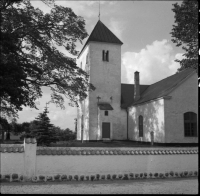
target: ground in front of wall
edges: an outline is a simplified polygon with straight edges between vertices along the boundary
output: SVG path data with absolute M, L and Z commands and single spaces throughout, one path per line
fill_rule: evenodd
M 194 144 L 187 143 L 183 144 L 179 143 L 168 144 L 154 143 L 152 146 L 150 142 L 140 142 L 127 140 L 123 141 L 119 141 L 115 140 L 109 142 L 97 141 L 82 141 L 84 142 L 73 140 L 75 141 L 61 141 L 56 143 L 52 143 L 51 146 L 52 147 L 149 147 L 147 148 L 156 147 L 162 147 L 160 146 L 167 147 L 196 147 L 199 145 L 192 143 Z
M 90 181 L 76 182 L 78 181 L 62 182 L 32 183 L 31 182 L 23 183 L 1 183 L 1 193 L 4 194 L 198 194 L 198 177 L 192 177 L 185 179 L 157 179 L 129 180 L 97 181 Z
M 161 147 L 197 147 L 198 145 L 198 143 L 171 143 L 167 144 L 159 143 L 154 143 L 152 146 L 150 142 L 142 142 L 126 140 L 121 141 L 117 140 L 113 140 L 109 142 L 97 141 L 83 141 L 83 144 L 81 141 L 73 140 L 71 141 L 59 141 L 56 143 L 52 143 L 51 142 L 50 147 L 109 147 L 146 147 L 150 148 Z M 22 144 L 25 142 L 21 140 L 14 141 L 16 140 L 6 140 L 4 141 L 0 140 L 0 143 L 7 144 Z

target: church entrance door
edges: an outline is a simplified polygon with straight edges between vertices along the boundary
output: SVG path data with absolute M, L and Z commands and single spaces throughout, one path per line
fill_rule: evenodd
M 110 140 L 110 123 L 108 122 L 103 122 L 102 125 L 102 138 L 109 138 Z

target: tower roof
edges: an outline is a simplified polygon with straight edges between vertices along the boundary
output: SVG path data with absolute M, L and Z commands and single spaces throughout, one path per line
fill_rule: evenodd
M 88 42 L 92 41 L 101 42 L 111 43 L 120 44 L 122 45 L 123 44 L 109 29 L 99 20 L 93 30 L 85 44 L 82 49 L 78 56 L 79 59 L 80 54 L 81 54 L 88 43 Z

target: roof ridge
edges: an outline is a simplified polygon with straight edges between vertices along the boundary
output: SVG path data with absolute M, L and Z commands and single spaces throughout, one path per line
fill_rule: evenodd
M 179 72 L 169 76 L 158 81 L 154 83 L 149 85 L 150 86 L 151 86 L 162 81 L 167 79 L 178 74 L 180 74 L 180 73 L 189 69 L 193 69 L 192 68 L 188 68 L 186 69 L 185 69 Z M 193 72 L 192 70 L 191 74 Z M 194 69 L 194 71 L 195 71 L 195 70 Z M 189 73 L 189 75 L 190 75 L 190 74 Z M 187 77 L 187 76 L 186 75 L 186 77 Z

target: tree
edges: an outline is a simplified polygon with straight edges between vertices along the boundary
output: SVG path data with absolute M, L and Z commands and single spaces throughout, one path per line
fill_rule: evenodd
M 194 0 L 190 1 L 188 0 L 184 0 L 181 5 L 176 4 L 178 3 L 173 4 L 174 8 L 172 9 L 175 14 L 175 21 L 176 25 L 173 25 L 173 28 L 171 34 L 173 43 L 176 43 L 176 46 L 182 46 L 183 50 L 185 50 L 184 58 L 181 60 L 176 60 L 176 62 L 179 62 L 181 67 L 177 70 L 180 71 L 189 67 L 196 69 L 197 69 L 198 65 L 198 1 Z
M 45 145 L 50 146 L 48 145 L 52 142 L 58 141 L 56 134 L 53 128 L 53 126 L 50 122 L 50 120 L 48 116 L 47 115 L 48 111 L 46 106 L 44 110 L 44 111 L 38 115 L 38 116 L 34 122 L 34 126 L 30 127 L 30 136 L 36 138 L 38 146 L 39 145 Z
M 10 131 L 10 125 L 7 120 L 8 119 L 2 118 L 0 115 L 0 123 L 2 130 L 1 129 L 2 133 L 1 131 L 2 137 L 2 142 L 5 138 L 4 137 L 5 130 L 7 132 L 9 129 Z
M 76 49 L 76 41 L 81 41 L 88 36 L 88 35 L 85 29 L 85 22 L 83 18 L 75 14 L 70 8 L 54 5 L 52 8 L 50 13 L 44 14 L 40 9 L 36 9 L 31 5 L 30 0 L 0 0 L 0 16 L 1 30 L 0 37 L 1 66 L 0 79 L 0 93 L 1 109 L 2 115 L 17 115 L 18 110 L 22 110 L 22 106 L 28 106 L 32 108 L 37 108 L 35 102 L 36 99 L 42 96 L 42 92 L 41 87 L 49 87 L 51 90 L 51 101 L 63 109 L 64 107 L 64 100 L 63 96 L 67 97 L 72 102 L 69 104 L 78 106 L 78 99 L 84 99 L 87 95 L 87 90 L 93 90 L 94 86 L 88 82 L 88 74 L 81 69 L 77 67 L 75 58 L 72 58 L 65 55 L 57 49 L 58 45 L 64 47 L 68 53 L 75 56 L 79 53 Z M 41 0 L 46 3 L 53 5 L 54 0 Z

